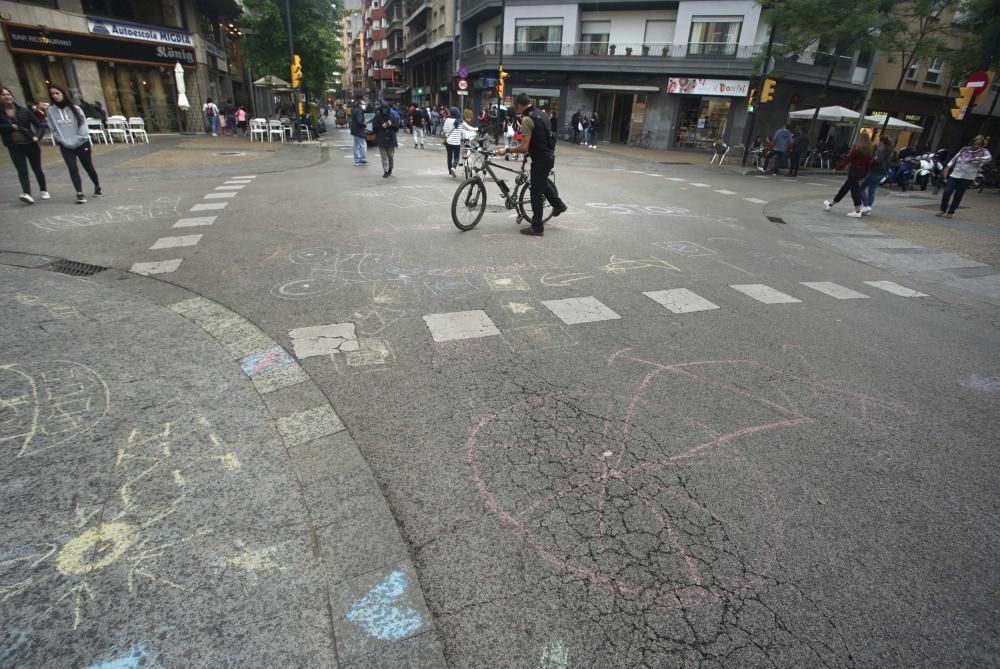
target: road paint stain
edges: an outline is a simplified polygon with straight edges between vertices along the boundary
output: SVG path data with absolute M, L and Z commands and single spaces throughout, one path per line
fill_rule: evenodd
M 276 346 L 268 350 L 249 355 L 241 360 L 241 366 L 244 372 L 251 377 L 292 363 L 293 359 L 289 355 L 281 346 Z
M 406 574 L 398 570 L 393 572 L 373 587 L 350 607 L 346 615 L 347 619 L 375 638 L 388 641 L 398 641 L 412 634 L 423 626 L 424 622 L 419 612 L 409 606 L 400 606 L 395 603 L 407 592 L 409 584 Z
M 972 374 L 967 378 L 959 381 L 959 385 L 968 388 L 982 392 L 1000 392 L 1000 376 L 986 377 L 980 376 L 976 374 Z
M 568 651 L 561 641 L 553 641 L 548 644 L 544 650 L 538 664 L 538 669 L 565 669 L 568 665 Z
M 525 314 L 536 309 L 536 308 L 527 303 L 508 302 L 504 307 L 515 314 Z

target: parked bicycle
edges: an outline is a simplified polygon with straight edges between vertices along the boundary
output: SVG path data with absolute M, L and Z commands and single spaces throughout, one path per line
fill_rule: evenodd
M 652 132 L 648 130 L 641 130 L 641 131 L 629 138 L 629 144 L 635 146 L 637 145 L 641 148 L 650 148 L 652 144 L 653 138 Z
M 496 163 L 491 160 L 495 155 L 494 151 L 475 148 L 471 150 L 482 159 L 468 162 L 472 164 L 472 176 L 460 184 L 453 198 L 451 209 L 453 222 L 461 231 L 468 231 L 475 227 L 483 217 L 487 203 L 487 192 L 485 184 L 487 180 L 495 182 L 501 192 L 506 209 L 515 210 L 517 215 L 516 222 L 531 221 L 533 216 L 529 178 L 526 168 L 527 162 L 522 162 L 518 170 Z M 513 189 L 496 172 L 497 169 L 515 174 Z M 543 222 L 547 222 L 552 216 L 552 209 L 546 199 L 543 203 Z M 554 184 L 554 169 L 547 178 Z

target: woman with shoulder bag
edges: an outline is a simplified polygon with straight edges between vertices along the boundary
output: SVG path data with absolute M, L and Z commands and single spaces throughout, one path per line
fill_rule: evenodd
M 69 172 L 72 183 L 76 191 L 76 202 L 83 205 L 86 201 L 77 162 L 81 164 L 94 185 L 94 197 L 101 197 L 102 193 L 97 172 L 93 165 L 92 151 L 86 119 L 81 109 L 70 102 L 65 91 L 57 85 L 49 85 L 49 91 L 51 102 L 47 112 L 49 124 Z
M 859 133 L 846 156 L 836 165 L 835 170 L 839 171 L 848 166 L 847 176 L 844 183 L 833 199 L 824 201 L 824 211 L 830 211 L 849 191 L 854 205 L 854 211 L 846 213 L 848 217 L 861 218 L 863 202 L 861 192 L 861 183 L 868 171 L 872 158 L 872 146 L 870 136 L 864 133 Z
M 450 117 L 445 121 L 443 128 L 444 142 L 447 152 L 447 160 L 449 175 L 456 177 L 456 170 L 459 165 L 461 153 L 461 146 L 465 132 L 476 132 L 473 128 L 463 121 L 461 111 L 456 107 L 450 107 Z
M 936 215 L 951 218 L 959 207 L 965 192 L 974 181 L 980 167 L 989 162 L 992 158 L 990 151 L 985 147 L 986 139 L 983 135 L 976 135 L 968 146 L 964 147 L 948 164 L 944 172 L 944 176 L 947 180 L 941 202 L 940 212 Z
M 5 87 L 0 87 L 0 133 L 4 145 L 7 149 L 17 172 L 22 191 L 19 199 L 26 204 L 33 204 L 34 200 L 30 193 L 31 190 L 28 169 L 29 164 L 39 184 L 41 200 L 51 199 L 46 186 L 46 179 L 42 169 L 40 143 L 45 131 L 31 111 L 15 103 L 12 91 Z

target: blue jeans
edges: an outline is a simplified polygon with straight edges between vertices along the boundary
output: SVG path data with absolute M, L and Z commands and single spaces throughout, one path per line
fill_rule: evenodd
M 215 135 L 218 131 L 218 117 L 214 115 L 207 118 L 211 134 Z
M 875 199 L 875 194 L 882 180 L 887 176 L 883 173 L 871 173 L 871 171 L 861 184 L 862 196 L 862 204 L 868 207 L 872 207 Z
M 966 190 L 972 185 L 973 181 L 969 179 L 962 179 L 949 177 L 945 186 L 941 203 L 941 212 L 946 213 L 954 214 L 960 204 Z
M 354 139 L 354 164 L 357 165 L 368 162 L 368 140 L 363 137 L 358 137 L 357 135 L 353 135 Z

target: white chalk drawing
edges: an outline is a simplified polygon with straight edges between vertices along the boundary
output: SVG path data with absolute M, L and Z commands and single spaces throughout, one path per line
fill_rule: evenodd
M 278 546 L 271 546 L 251 551 L 242 541 L 237 541 L 236 546 L 240 553 L 224 560 L 222 566 L 239 570 L 244 573 L 247 584 L 252 587 L 258 585 L 260 578 L 260 572 L 272 571 L 283 572 L 287 569 L 277 560 Z
M 638 270 L 653 269 L 660 269 L 681 272 L 679 268 L 672 264 L 655 256 L 650 256 L 649 258 L 632 260 L 621 258 L 616 255 L 612 255 L 608 264 L 600 268 L 601 271 L 610 274 L 622 274 Z
M 673 253 L 693 257 L 717 255 L 717 252 L 713 250 L 693 242 L 685 241 L 672 241 L 668 242 L 653 242 L 653 245 Z
M 38 296 L 20 293 L 17 293 L 13 298 L 19 303 L 28 306 L 44 309 L 54 319 L 61 320 L 80 317 L 80 313 L 76 307 L 52 302 L 47 302 Z
M 490 289 L 495 292 L 526 291 L 530 290 L 530 287 L 524 278 L 519 274 L 507 273 L 499 273 L 497 274 L 484 274 L 483 277 Z
M 690 210 L 680 207 L 670 207 L 655 205 L 623 204 L 611 204 L 595 202 L 586 204 L 587 207 L 601 210 L 613 215 L 636 215 L 682 216 L 690 214 Z
M 504 308 L 508 310 L 513 314 L 527 314 L 537 309 L 530 304 L 526 303 L 513 302 L 509 302 L 504 305 Z
M 30 224 L 40 229 L 51 232 L 109 224 L 133 223 L 139 221 L 154 219 L 176 215 L 178 213 L 181 198 L 164 196 L 156 199 L 148 205 L 143 204 L 116 206 L 103 211 L 89 211 L 77 214 L 63 214 L 29 221 Z
M 355 312 L 352 316 L 358 334 L 370 337 L 377 335 L 387 328 L 396 323 L 406 315 L 407 311 L 374 304 Z
M 19 363 L 0 365 L 0 444 L 12 443 L 18 448 L 17 457 L 23 457 L 51 449 L 66 443 L 97 425 L 109 412 L 110 394 L 107 384 L 95 370 L 83 364 L 64 360 L 56 360 L 51 362 Z
M 576 282 L 590 279 L 594 277 L 585 273 L 544 273 L 541 278 L 541 283 L 546 286 L 559 287 L 569 286 Z

